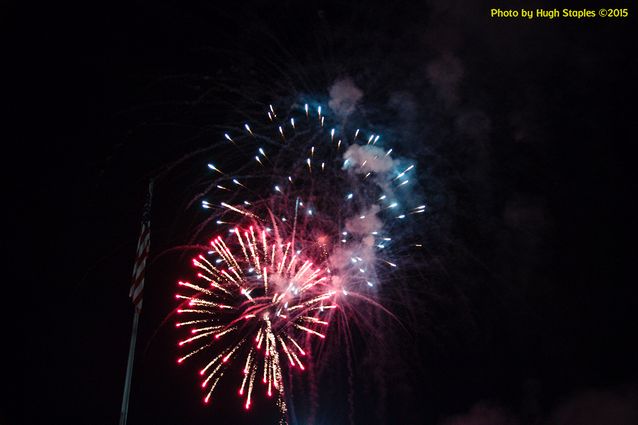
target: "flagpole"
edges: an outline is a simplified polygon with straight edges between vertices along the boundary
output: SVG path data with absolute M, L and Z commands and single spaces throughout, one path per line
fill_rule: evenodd
M 132 330 L 128 356 L 126 375 L 121 408 L 119 425 L 127 425 L 127 421 L 131 388 L 132 375 L 135 357 L 135 349 L 142 304 L 141 299 L 141 290 L 143 289 L 144 277 L 143 269 L 145 265 L 150 242 L 146 240 L 147 244 L 144 246 L 145 254 L 143 258 L 141 275 L 137 274 L 139 265 L 138 261 L 140 254 L 144 254 L 140 250 L 140 245 L 144 243 L 143 238 L 145 234 L 143 224 L 142 231 L 138 245 L 138 259 L 136 259 L 136 265 L 134 269 L 134 278 L 137 276 L 141 278 L 140 292 L 138 295 L 134 285 L 131 289 L 130 295 L 134 303 L 134 312 Z M 154 178 L 149 181 L 148 195 L 143 216 L 143 222 L 148 221 L 149 226 L 151 225 L 149 220 L 151 200 L 154 182 Z M 146 237 L 150 239 L 150 228 L 148 227 Z
M 131 382 L 134 360 L 138 326 L 141 308 L 136 307 L 133 319 L 133 324 L 128 357 L 128 361 L 123 395 L 119 425 L 126 425 L 127 421 L 129 401 Z

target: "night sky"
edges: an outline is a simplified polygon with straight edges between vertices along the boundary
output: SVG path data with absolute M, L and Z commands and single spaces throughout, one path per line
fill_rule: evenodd
M 4 136 L 5 234 L 8 327 L 3 351 L 9 355 L 0 414 L 0 424 L 113 424 L 118 422 L 133 311 L 128 291 L 148 178 L 219 138 L 223 125 L 233 125 L 264 110 L 270 102 L 295 102 L 301 95 L 325 101 L 335 79 L 349 77 L 364 93 L 358 114 L 364 126 L 379 128 L 420 163 L 419 184 L 430 209 L 419 231 L 426 247 L 416 260 L 418 271 L 406 283 L 412 298 L 410 305 L 388 302 L 402 322 L 382 346 L 368 345 L 360 334 L 353 349 L 357 362 L 350 382 L 342 364 L 319 383 L 321 404 L 313 424 L 578 425 L 638 423 L 638 383 L 636 242 L 636 89 L 638 65 L 635 37 L 636 20 L 546 21 L 492 20 L 488 8 L 526 2 L 503 1 L 337 2 L 254 1 L 240 2 L 133 0 L 121 3 L 8 7 L 2 23 L 11 32 L 3 41 L 6 58 L 9 130 Z M 152 239 L 128 424 L 270 424 L 276 414 L 258 395 L 252 412 L 246 413 L 233 393 L 204 408 L 193 368 L 177 368 L 177 338 L 171 317 L 175 281 L 189 269 L 186 257 L 170 248 L 187 243 L 194 227 L 206 217 L 202 210 L 186 207 L 201 185 L 209 155 L 193 155 L 157 181 L 152 216 Z M 296 412 L 296 424 L 308 424 L 303 401 Z

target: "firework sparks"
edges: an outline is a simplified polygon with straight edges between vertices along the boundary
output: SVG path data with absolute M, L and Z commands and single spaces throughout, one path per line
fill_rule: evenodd
M 309 366 L 306 354 L 329 337 L 333 315 L 345 313 L 349 299 L 374 299 L 385 275 L 400 265 L 391 255 L 422 244 L 401 244 L 401 237 L 389 236 L 404 218 L 425 212 L 426 205 L 412 204 L 407 176 L 416 166 L 396 159 L 378 143 L 380 135 L 323 126 L 326 116 L 318 105 L 314 114 L 306 103 L 299 118 L 280 113 L 270 104 L 267 113 L 269 134 L 262 134 L 264 126 L 247 123 L 235 132 L 224 133 L 224 138 L 238 149 L 266 141 L 281 148 L 277 154 L 258 145 L 251 150 L 256 161 L 254 174 L 230 176 L 211 163 L 207 164 L 214 180 L 209 185 L 216 202 L 202 201 L 202 207 L 216 214 L 216 223 L 228 232 L 227 237 L 217 236 L 210 241 L 210 250 L 194 258 L 192 263 L 197 272 L 195 282 L 179 281 L 180 319 L 176 326 L 189 332 L 178 344 L 185 352 L 177 361 L 200 359 L 204 367 L 200 370 L 205 403 L 209 403 L 220 379 L 226 374 L 238 374 L 238 395 L 243 398 L 245 408 L 250 409 L 257 387 L 261 384 L 267 397 L 275 396 L 284 424 L 287 410 L 285 393 L 287 372 L 301 373 Z M 221 169 L 233 168 L 224 163 Z
M 292 243 L 270 236 L 266 230 L 253 225 L 244 231 L 235 227 L 235 238 L 225 241 L 219 237 L 210 242 L 216 257 L 222 260 L 218 266 L 201 254 L 192 261 L 198 272 L 199 284 L 182 281 L 178 283 L 187 295 L 179 294 L 175 297 L 198 309 L 180 309 L 179 313 L 193 316 L 192 320 L 178 322 L 176 326 L 188 328 L 191 336 L 180 341 L 178 346 L 187 346 L 191 348 L 178 362 L 185 360 L 213 346 L 218 346 L 219 353 L 200 372 L 203 378 L 202 386 L 206 391 L 205 402 L 208 403 L 219 379 L 244 345 L 251 345 L 243 361 L 243 377 L 239 393 L 244 396 L 246 410 L 250 407 L 255 377 L 260 369 L 269 397 L 274 387 L 283 396 L 281 354 L 287 359 L 291 368 L 305 369 L 297 354 L 304 356 L 305 334 L 326 338 L 323 330 L 329 322 L 321 317 L 328 311 L 316 307 L 332 303 L 335 293 L 328 283 L 325 270 L 314 266 L 309 260 L 300 261 L 298 256 L 287 255 Z M 289 348 L 285 341 L 289 342 L 296 352 Z M 261 248 L 257 238 L 258 233 L 261 237 Z M 230 340 L 226 343 L 218 341 L 226 338 Z

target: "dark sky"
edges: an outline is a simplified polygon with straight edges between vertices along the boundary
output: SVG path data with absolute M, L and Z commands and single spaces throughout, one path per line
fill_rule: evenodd
M 424 231 L 426 245 L 419 276 L 409 283 L 415 300 L 397 312 L 407 328 L 392 337 L 392 346 L 372 357 L 365 343 L 357 344 L 354 409 L 338 399 L 350 391 L 341 367 L 319 387 L 323 403 L 314 424 L 374 424 L 626 424 L 637 418 L 636 315 L 638 303 L 633 252 L 636 238 L 635 113 L 637 62 L 634 19 L 601 21 L 498 21 L 487 18 L 489 7 L 520 2 L 425 1 L 402 5 L 379 2 L 336 2 L 251 1 L 247 4 L 135 0 L 119 3 L 9 7 L 2 24 L 11 31 L 6 38 L 8 109 L 21 112 L 9 125 L 4 162 L 8 240 L 4 239 L 14 296 L 5 298 L 9 312 L 7 375 L 0 424 L 113 424 L 118 420 L 132 315 L 128 291 L 147 177 L 192 152 L 207 147 L 220 126 L 236 122 L 266 104 L 305 95 L 327 98 L 329 86 L 339 77 L 349 77 L 363 90 L 362 119 L 385 129 L 417 157 L 424 170 L 420 181 L 431 208 Z M 183 256 L 163 251 L 184 243 L 203 215 L 185 209 L 201 179 L 206 157 L 196 156 L 157 183 L 152 225 L 153 241 L 128 424 L 265 424 L 272 414 L 265 403 L 246 415 L 234 397 L 222 398 L 220 405 L 204 409 L 191 370 L 177 369 L 174 328 L 162 322 L 173 308 L 173 283 L 186 270 Z M 296 423 L 306 424 L 301 406 Z

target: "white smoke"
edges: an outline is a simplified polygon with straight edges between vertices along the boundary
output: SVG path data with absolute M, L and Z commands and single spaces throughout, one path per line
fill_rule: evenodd
M 438 97 L 442 100 L 446 107 L 452 107 L 457 106 L 460 101 L 460 87 L 464 74 L 464 69 L 462 63 L 457 57 L 450 53 L 447 53 L 428 64 L 426 70 L 428 79 L 437 93 Z
M 362 236 L 369 235 L 373 232 L 379 232 L 382 228 L 382 221 L 376 216 L 380 210 L 379 205 L 374 204 L 368 209 L 361 212 L 359 216 L 348 218 L 345 223 L 345 227 L 346 231 L 355 236 Z
M 519 423 L 517 419 L 512 417 L 503 409 L 497 406 L 491 406 L 483 403 L 479 403 L 471 408 L 471 409 L 468 413 L 458 415 L 448 418 L 441 423 L 441 425 L 516 425 Z
M 632 425 L 638 423 L 638 393 L 634 390 L 595 390 L 591 389 L 571 396 L 554 408 L 547 418 L 538 418 L 533 423 L 540 425 Z M 469 412 L 452 416 L 439 421 L 439 425 L 515 425 L 532 422 L 521 419 L 516 415 L 500 406 L 479 402 L 471 408 Z
M 334 248 L 329 258 L 330 267 L 334 272 L 332 282 L 337 289 L 344 284 L 343 290 L 345 294 L 348 288 L 355 288 L 360 285 L 374 286 L 377 281 L 377 272 L 375 267 L 378 261 L 378 251 L 385 248 L 383 240 L 386 231 L 383 211 L 395 207 L 399 204 L 396 194 L 397 180 L 403 173 L 397 173 L 403 161 L 391 157 L 388 151 L 372 144 L 351 144 L 343 154 L 343 167 L 353 179 L 359 180 L 363 177 L 367 182 L 376 186 L 381 196 L 369 198 L 370 193 L 362 192 L 355 195 L 365 197 L 357 199 L 358 208 L 349 216 L 344 218 L 343 237 L 339 246 Z
M 346 151 L 343 156 L 345 163 L 344 168 L 350 168 L 356 173 L 361 174 L 365 174 L 369 172 L 382 173 L 387 173 L 397 165 L 397 161 L 386 155 L 385 151 L 377 146 L 369 145 L 360 145 L 352 144 Z
M 380 210 L 378 205 L 374 204 L 368 209 L 363 211 L 358 215 L 346 219 L 345 224 L 345 229 L 352 239 L 346 246 L 336 248 L 331 255 L 329 260 L 332 267 L 342 270 L 355 266 L 356 269 L 360 268 L 357 262 L 366 265 L 373 264 L 375 259 L 375 239 L 372 233 L 381 231 L 383 227 L 383 223 L 377 215 Z
M 576 395 L 567 400 L 554 411 L 547 423 L 551 425 L 598 425 L 602 424 L 629 425 L 638 423 L 638 393 L 606 390 L 590 390 Z
M 338 116 L 343 119 L 347 118 L 351 114 L 353 113 L 359 100 L 363 97 L 363 93 L 354 83 L 350 78 L 344 78 L 335 81 L 329 90 L 330 100 L 328 104 L 332 111 Z
M 347 242 L 333 251 L 329 260 L 331 267 L 347 274 L 361 283 L 372 285 L 377 276 L 375 269 L 377 245 L 376 239 L 383 231 L 384 224 L 382 219 L 378 216 L 382 209 L 381 205 L 372 203 L 345 219 L 344 226 Z M 392 170 L 397 166 L 399 161 L 391 158 L 386 151 L 379 147 L 371 145 L 360 145 L 352 144 L 343 155 L 344 163 L 343 168 L 354 174 L 375 174 L 371 178 L 380 189 L 383 194 L 390 198 L 394 197 L 388 177 Z

